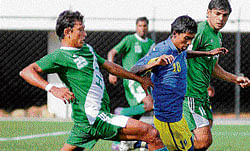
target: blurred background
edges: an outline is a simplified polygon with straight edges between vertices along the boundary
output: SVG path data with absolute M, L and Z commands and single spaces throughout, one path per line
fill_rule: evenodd
M 0 85 L 0 116 L 16 116 L 39 117 L 43 116 L 48 117 L 69 117 L 70 111 L 69 105 L 64 105 L 62 101 L 58 100 L 41 89 L 31 86 L 18 76 L 21 69 L 37 60 L 43 56 L 60 47 L 60 43 L 55 33 L 55 24 L 57 15 L 66 9 L 77 10 L 84 14 L 87 33 L 86 43 L 90 44 L 97 52 L 101 57 L 107 58 L 107 52 L 113 48 L 124 36 L 135 32 L 135 21 L 137 17 L 145 16 L 149 18 L 149 37 L 156 41 L 156 43 L 164 40 L 169 36 L 171 24 L 175 18 L 181 15 L 189 15 L 198 22 L 206 20 L 206 15 L 207 7 L 210 0 L 135 0 L 133 1 L 125 0 L 35 0 L 0 0 Z M 223 36 L 223 47 L 227 48 L 230 52 L 225 56 L 220 57 L 219 64 L 227 71 L 234 73 L 238 75 L 243 74 L 250 78 L 250 18 L 250 0 L 231 0 L 232 12 L 226 25 L 221 31 Z M 215 115 L 225 114 L 229 114 L 233 117 L 240 117 L 240 112 L 243 116 L 250 113 L 250 88 L 242 89 L 238 86 L 220 80 L 212 79 L 211 84 L 215 89 L 215 96 L 211 98 L 212 106 Z M 124 92 L 120 78 L 116 87 L 108 83 L 107 72 L 102 70 L 105 80 L 106 85 L 111 101 L 111 107 L 112 111 L 118 106 L 123 107 L 128 106 L 125 100 Z M 57 76 L 58 75 L 43 75 L 49 82 L 59 86 L 63 86 Z M 120 58 L 116 59 L 116 63 L 121 64 L 121 55 Z M 63 115 L 58 113 L 63 111 Z

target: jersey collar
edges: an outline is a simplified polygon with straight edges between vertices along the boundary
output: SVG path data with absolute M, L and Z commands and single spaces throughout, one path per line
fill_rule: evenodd
M 172 49 L 174 53 L 180 54 L 181 52 L 178 51 L 178 50 L 171 40 L 171 37 L 169 36 L 166 42 L 167 42 L 169 46 L 171 49 L 171 51 Z
M 71 47 L 66 47 L 62 46 L 61 48 L 60 46 L 60 49 L 67 50 L 81 50 L 79 48 Z
M 136 33 L 134 34 L 137 39 L 142 42 L 147 42 L 148 40 L 147 36 L 145 39 L 143 39 Z

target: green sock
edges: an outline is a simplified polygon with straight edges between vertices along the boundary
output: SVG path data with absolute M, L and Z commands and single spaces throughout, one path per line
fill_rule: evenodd
M 120 144 L 120 141 L 114 141 L 112 142 L 116 145 Z
M 144 106 L 143 108 L 144 104 L 139 104 L 141 105 L 134 106 L 127 108 L 123 108 L 120 113 L 121 115 L 130 116 L 136 115 L 140 115 L 144 113 L 145 113 Z

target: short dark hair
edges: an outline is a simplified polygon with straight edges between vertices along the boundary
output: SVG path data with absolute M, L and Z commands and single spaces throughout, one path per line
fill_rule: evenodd
M 227 11 L 228 9 L 229 13 L 229 15 L 232 11 L 231 6 L 228 0 L 211 0 L 208 6 L 209 11 L 210 10 L 215 9 L 222 10 L 226 10 Z
M 59 14 L 59 15 L 57 19 L 56 28 L 56 33 L 60 40 L 64 38 L 64 29 L 69 27 L 73 28 L 75 24 L 76 19 L 78 21 L 84 22 L 83 21 L 83 15 L 81 15 L 81 13 L 77 11 L 74 12 L 70 10 L 66 10 Z
M 197 33 L 197 24 L 194 19 L 193 19 L 190 17 L 186 15 L 182 16 L 180 16 L 177 18 L 175 20 L 171 25 L 171 35 L 175 30 L 175 32 L 180 33 L 187 33 L 185 32 L 193 33 Z
M 147 24 L 148 26 L 149 20 L 146 18 L 148 17 L 140 17 L 136 19 L 136 26 L 138 22 L 141 21 L 145 21 Z

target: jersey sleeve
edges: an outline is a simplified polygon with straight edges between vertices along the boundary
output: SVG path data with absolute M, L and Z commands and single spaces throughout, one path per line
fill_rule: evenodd
M 163 51 L 159 51 L 159 48 L 153 47 L 148 53 L 147 55 L 146 55 L 137 62 L 136 65 L 140 66 L 148 64 L 154 62 L 156 59 L 157 61 L 157 58 L 164 54 Z
M 123 38 L 114 48 L 118 53 L 119 54 L 126 52 L 126 48 L 128 44 L 128 36 L 127 36 Z
M 36 61 L 36 64 L 41 68 L 43 72 L 48 73 L 54 73 L 60 71 L 62 71 L 63 66 L 67 66 L 65 62 L 64 63 L 63 59 L 59 59 L 63 57 L 63 55 L 61 55 L 57 52 L 59 51 L 54 51 L 56 52 L 53 52 L 41 58 L 40 60 Z
M 94 51 L 95 55 L 96 55 L 98 64 L 101 65 L 105 62 L 105 59 L 100 56 Z
M 96 51 L 95 51 L 91 45 L 87 44 L 87 45 L 91 51 L 93 51 L 95 56 L 96 56 L 98 64 L 101 65 L 105 62 L 105 59 L 98 55 Z

